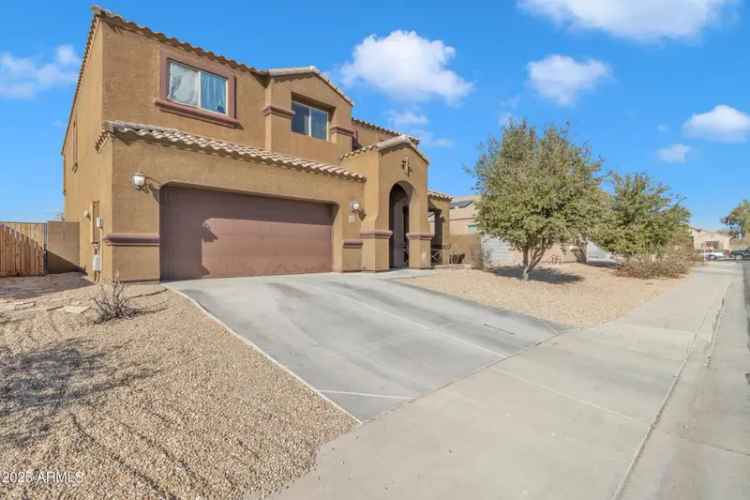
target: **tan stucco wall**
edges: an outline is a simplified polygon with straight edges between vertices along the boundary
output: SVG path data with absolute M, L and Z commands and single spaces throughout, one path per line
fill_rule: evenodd
M 290 111 L 294 99 L 329 111 L 330 122 L 328 126 L 332 129 L 339 127 L 352 131 L 351 113 L 352 109 L 351 105 L 321 79 L 314 75 L 290 76 L 276 77 L 270 82 L 266 95 L 266 104 Z M 305 158 L 315 159 L 332 163 L 338 163 L 341 156 L 352 151 L 352 135 L 331 133 L 327 141 L 291 132 L 291 121 L 289 117 L 273 116 L 273 120 L 279 122 L 282 126 L 273 135 L 269 149 Z
M 101 128 L 103 96 L 103 62 L 105 58 L 105 48 L 103 42 L 103 33 L 100 23 L 93 36 L 76 101 L 71 113 L 71 120 L 63 149 L 63 155 L 65 195 L 64 216 L 65 221 L 79 223 L 79 256 L 78 265 L 93 278 L 91 270 L 93 252 L 95 247 L 94 241 L 101 236 L 102 231 L 94 227 L 94 218 L 91 213 L 92 202 L 99 201 L 99 214 L 104 222 L 104 231 L 111 220 L 111 162 L 107 151 L 96 153 L 95 144 Z M 73 171 L 76 160 L 77 149 L 77 170 Z M 89 217 L 84 216 L 85 211 L 89 211 Z M 74 122 L 77 130 L 72 126 Z
M 391 190 L 395 184 L 400 183 L 410 195 L 409 214 L 409 232 L 413 235 L 430 235 L 430 229 L 427 216 L 428 203 L 427 198 L 427 184 L 428 166 L 423 158 L 407 145 L 402 145 L 385 151 L 373 150 L 343 159 L 342 164 L 345 168 L 365 174 L 368 178 L 364 192 L 364 203 L 365 215 L 362 225 L 364 244 L 364 257 L 363 268 L 372 271 L 380 271 L 389 269 L 388 241 L 383 233 L 389 231 L 389 198 Z M 414 237 L 409 240 L 410 267 L 416 268 L 430 267 L 430 241 Z M 403 159 L 409 159 L 410 173 L 405 172 L 402 166 Z
M 189 133 L 267 149 L 309 159 L 339 164 L 341 156 L 352 150 L 352 136 L 356 129 L 361 143 L 372 144 L 394 135 L 352 122 L 352 105 L 318 75 L 268 76 L 230 66 L 123 27 L 113 27 L 109 21 L 98 20 L 85 65 L 84 75 L 72 114 L 78 125 L 78 172 L 72 174 L 74 134 L 68 133 L 63 150 L 65 169 L 65 221 L 79 222 L 79 264 L 90 275 L 94 247 L 102 253 L 103 278 L 111 279 L 118 270 L 124 280 L 159 280 L 159 246 L 154 243 L 133 244 L 103 243 L 107 235 L 159 235 L 158 185 L 176 183 L 198 187 L 327 202 L 339 206 L 334 221 L 333 266 L 338 271 L 387 270 L 389 265 L 387 232 L 389 193 L 395 183 L 402 183 L 410 189 L 410 267 L 430 266 L 430 229 L 427 219 L 427 162 L 409 146 L 400 146 L 383 152 L 373 151 L 345 159 L 344 167 L 368 175 L 366 183 L 320 174 L 314 174 L 137 140 L 127 143 L 113 136 L 96 152 L 96 143 L 105 120 L 118 120 L 180 129 Z M 166 50 L 189 64 L 198 57 L 231 72 L 235 82 L 238 127 L 214 123 L 198 117 L 176 114 L 154 103 L 160 96 L 163 55 Z M 298 99 L 331 110 L 329 140 L 319 140 L 291 132 L 291 99 Z M 149 193 L 134 191 L 130 178 L 137 170 L 152 178 L 157 189 Z M 95 201 L 104 227 L 95 230 L 93 216 L 83 217 Z M 348 205 L 359 200 L 365 213 L 352 215 Z M 402 160 L 407 157 L 412 170 L 408 174 L 401 169 Z
M 104 89 L 103 120 L 119 120 L 177 128 L 192 133 L 228 141 L 263 147 L 265 134 L 262 110 L 265 104 L 265 87 L 258 77 L 247 71 L 232 71 L 236 81 L 237 120 L 242 124 L 238 127 L 230 127 L 165 111 L 153 102 L 160 96 L 161 50 L 184 56 L 186 62 L 192 62 L 193 57 L 203 61 L 211 61 L 186 50 L 162 44 L 141 34 L 122 29 L 116 29 L 106 22 L 100 22 L 104 36 L 106 54 L 103 77 L 106 84 Z
M 52 274 L 76 271 L 79 269 L 80 247 L 79 222 L 48 221 L 47 226 L 47 272 Z
M 292 132 L 290 117 L 277 114 L 264 114 L 267 104 L 290 112 L 294 96 L 302 96 L 312 104 L 331 111 L 330 126 L 352 130 L 351 105 L 325 82 L 314 74 L 276 77 L 272 78 L 242 70 L 201 57 L 192 52 L 160 43 L 139 33 L 113 28 L 107 23 L 102 23 L 107 53 L 104 68 L 105 90 L 103 116 L 104 120 L 121 120 L 176 128 L 195 134 L 263 148 L 304 158 L 336 163 L 339 157 L 352 150 L 351 136 L 332 133 L 328 140 L 321 140 Z M 238 126 L 229 126 L 175 113 L 154 104 L 160 93 L 162 51 L 188 63 L 217 64 L 234 76 Z
M 249 161 L 141 141 L 128 143 L 115 138 L 108 143 L 113 147 L 114 167 L 113 188 L 115 208 L 112 219 L 111 232 L 117 234 L 159 235 L 159 186 L 173 184 L 251 194 L 327 202 L 339 207 L 335 212 L 333 224 L 333 270 L 338 271 L 359 271 L 361 266 L 360 249 L 350 247 L 359 241 L 360 219 L 349 212 L 349 203 L 363 198 L 363 183 L 323 174 L 307 173 Z M 109 278 L 112 272 L 119 271 L 123 280 L 159 280 L 159 245 L 146 246 L 118 244 L 112 247 L 114 256 L 111 269 L 105 271 L 105 278 Z M 131 177 L 137 170 L 149 177 L 150 191 L 136 191 L 131 184 Z

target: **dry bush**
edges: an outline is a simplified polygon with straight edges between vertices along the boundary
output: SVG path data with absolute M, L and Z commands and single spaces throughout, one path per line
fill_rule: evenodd
M 663 255 L 659 256 L 643 255 L 637 255 L 631 258 L 618 267 L 617 272 L 619 275 L 643 279 L 660 278 L 676 278 L 688 273 L 695 263 L 694 258 L 694 252 L 691 245 L 685 243 L 681 243 L 670 246 L 668 251 Z
M 138 314 L 139 310 L 136 306 L 132 305 L 130 299 L 126 294 L 127 288 L 125 284 L 120 281 L 119 274 L 116 274 L 112 283 L 108 286 L 100 284 L 98 295 L 93 299 L 96 307 L 96 323 L 101 323 L 116 319 L 130 318 Z

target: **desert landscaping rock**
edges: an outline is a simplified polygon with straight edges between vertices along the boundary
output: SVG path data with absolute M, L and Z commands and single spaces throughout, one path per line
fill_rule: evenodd
M 531 281 L 525 283 L 519 279 L 520 271 L 516 268 L 502 268 L 495 271 L 484 271 L 469 269 L 440 269 L 430 275 L 402 280 L 406 283 L 457 296 L 484 304 L 518 312 L 555 322 L 580 327 L 590 327 L 618 318 L 632 309 L 675 285 L 680 279 L 665 279 L 645 280 L 616 276 L 611 268 L 579 264 L 544 265 L 533 272 Z
M 157 285 L 131 286 L 128 292 L 142 313 L 132 319 L 94 325 L 92 308 L 77 314 L 42 309 L 60 302 L 90 304 L 98 289 L 69 276 L 67 280 L 76 288 L 54 287 L 58 292 L 38 295 L 31 284 L 19 279 L 0 280 L 0 295 L 34 295 L 40 310 L 9 312 L 0 327 L 0 471 L 50 470 L 82 474 L 80 485 L 24 484 L 2 485 L 2 498 L 239 498 L 246 494 L 265 495 L 311 469 L 319 445 L 354 427 L 354 421 L 209 319 L 185 299 Z M 54 288 L 42 278 L 28 278 L 42 288 Z
M 89 306 L 77 306 L 73 305 L 71 306 L 64 306 L 63 309 L 64 312 L 72 314 L 81 314 L 89 309 Z

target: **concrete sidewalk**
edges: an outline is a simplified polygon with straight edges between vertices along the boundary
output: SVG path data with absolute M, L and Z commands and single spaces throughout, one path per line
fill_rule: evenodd
M 475 374 L 406 405 L 367 424 L 327 445 L 318 456 L 318 468 L 279 494 L 278 498 L 322 499 L 379 498 L 437 499 L 474 498 L 596 499 L 609 498 L 748 498 L 750 412 L 747 406 L 748 390 L 736 384 L 736 370 L 744 363 L 747 368 L 748 350 L 740 350 L 736 304 L 742 300 L 740 265 L 701 267 L 679 286 L 618 321 L 597 329 L 566 333 L 503 360 Z M 715 376 L 708 383 L 701 368 L 712 345 Z M 728 296 L 727 320 L 720 323 L 718 341 L 712 335 L 724 297 Z M 684 481 L 697 471 L 703 474 L 702 489 L 692 492 Z M 705 413 L 687 438 L 683 426 L 695 422 L 694 411 Z

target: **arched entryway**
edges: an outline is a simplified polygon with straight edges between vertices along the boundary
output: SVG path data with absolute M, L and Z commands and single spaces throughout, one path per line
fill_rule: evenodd
M 389 229 L 391 232 L 389 243 L 389 256 L 390 268 L 401 268 L 408 267 L 409 261 L 409 242 L 407 236 L 409 229 L 409 208 L 411 195 L 409 187 L 405 187 L 400 184 L 395 184 L 391 190 L 389 198 Z

